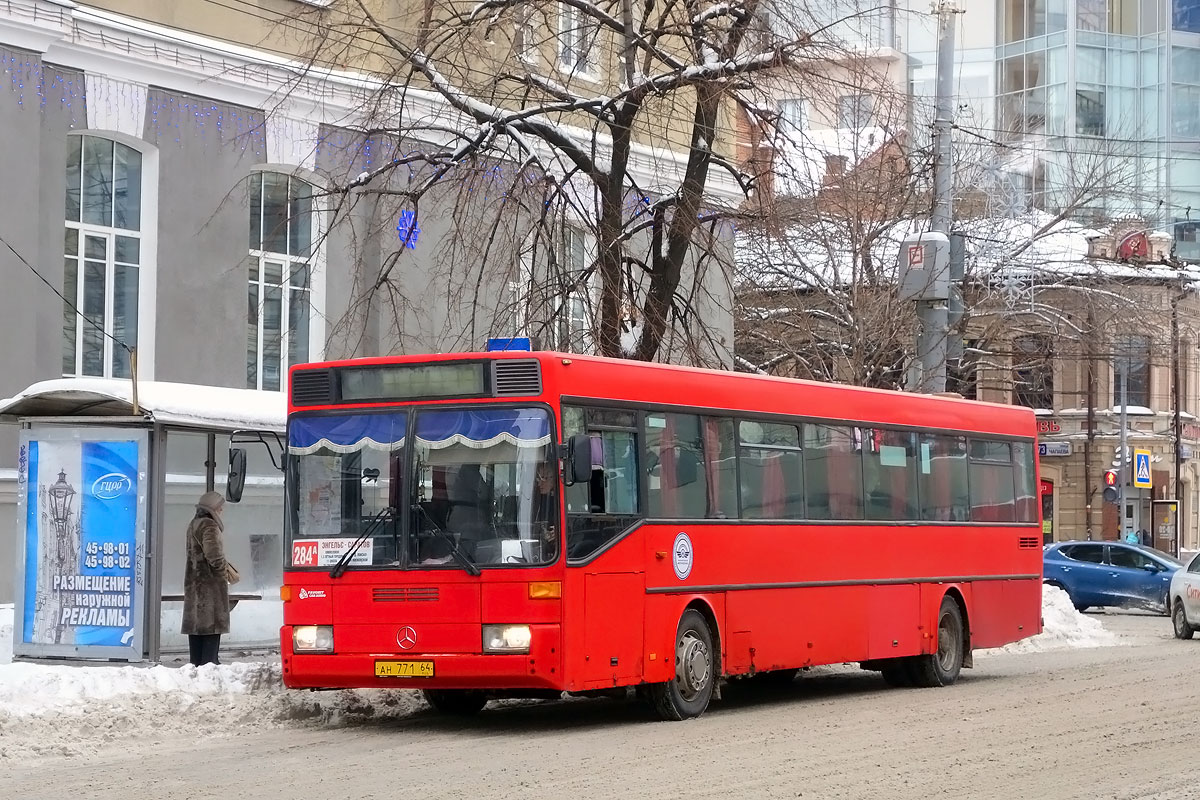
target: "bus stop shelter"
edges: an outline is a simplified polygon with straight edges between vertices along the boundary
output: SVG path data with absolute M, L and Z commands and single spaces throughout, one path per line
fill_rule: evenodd
M 169 653 L 186 652 L 186 639 L 179 631 L 182 613 L 185 532 L 201 493 L 226 488 L 230 446 L 242 443 L 247 457 L 245 490 L 240 504 L 227 504 L 223 515 L 226 555 L 243 577 L 230 591 L 236 604 L 222 648 L 249 649 L 277 646 L 282 614 L 279 591 L 282 575 L 283 473 L 279 441 L 286 424 L 286 397 L 280 393 L 161 382 L 137 382 L 117 379 L 82 378 L 43 381 L 0 403 L 0 420 L 20 426 L 17 485 L 14 641 L 15 658 L 97 661 L 156 662 Z

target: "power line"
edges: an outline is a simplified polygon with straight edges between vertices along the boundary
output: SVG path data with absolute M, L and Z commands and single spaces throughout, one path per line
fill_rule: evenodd
M 99 331 L 103 336 L 111 340 L 122 348 L 128 353 L 132 353 L 132 348 L 128 345 L 108 332 L 103 327 L 81 311 L 61 292 L 49 281 L 22 255 L 7 240 L 0 236 L 0 242 L 23 264 L 76 314 Z

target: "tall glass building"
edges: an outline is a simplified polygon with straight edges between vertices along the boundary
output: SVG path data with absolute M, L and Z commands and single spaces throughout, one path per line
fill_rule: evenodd
M 1200 261 L 1200 0 L 972 0 L 960 16 L 958 70 L 979 69 L 988 34 L 992 36 L 994 108 L 990 112 L 979 109 L 982 99 L 959 79 L 961 109 L 975 109 L 973 117 L 991 117 L 991 123 L 975 129 L 1012 151 L 1007 165 L 1026 203 L 1051 210 L 1069 208 L 1079 221 L 1100 221 L 1124 214 L 1138 214 L 1152 226 L 1174 232 L 1178 257 Z M 909 1 L 906 50 L 910 56 L 910 77 L 915 95 L 932 95 L 936 41 L 932 17 Z M 973 120 L 960 123 L 970 130 Z

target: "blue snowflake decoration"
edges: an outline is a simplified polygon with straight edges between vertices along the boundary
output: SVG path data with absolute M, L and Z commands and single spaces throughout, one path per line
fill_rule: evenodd
M 400 213 L 396 229 L 400 240 L 402 244 L 406 244 L 409 249 L 415 249 L 421 230 L 417 224 L 415 213 L 409 210 L 405 210 Z

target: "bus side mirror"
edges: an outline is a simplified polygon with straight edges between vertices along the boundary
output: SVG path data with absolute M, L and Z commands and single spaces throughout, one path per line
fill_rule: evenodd
M 239 502 L 243 493 L 246 476 L 246 450 L 242 448 L 231 448 L 229 452 L 229 469 L 226 487 L 226 498 L 228 502 L 235 503 Z
M 592 438 L 586 434 L 577 434 L 570 437 L 568 441 L 564 477 L 564 483 L 569 486 L 579 483 L 587 483 L 591 480 L 592 466 Z

